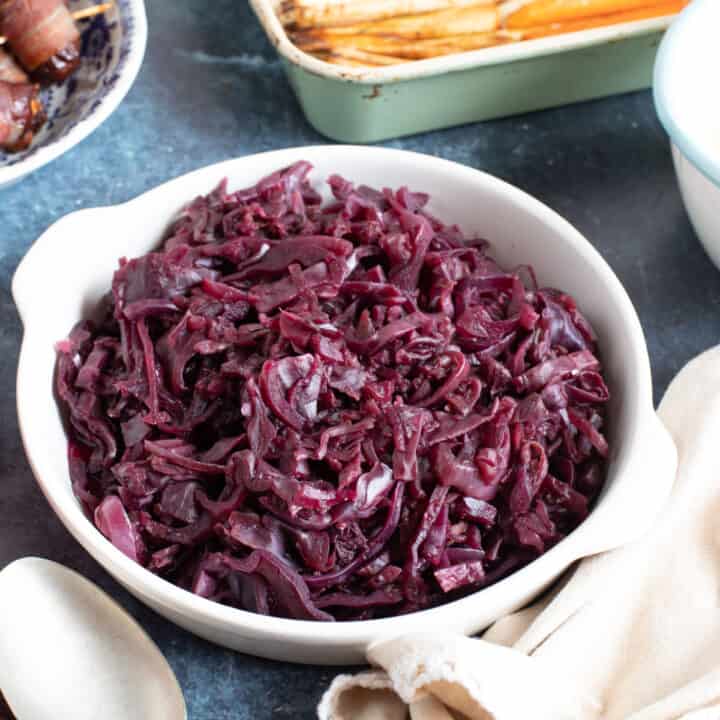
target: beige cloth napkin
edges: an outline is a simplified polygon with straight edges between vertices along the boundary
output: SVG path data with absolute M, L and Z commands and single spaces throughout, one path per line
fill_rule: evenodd
M 679 467 L 671 499 L 650 532 L 630 546 L 584 560 L 554 594 L 534 606 L 500 620 L 480 640 L 441 634 L 409 636 L 371 646 L 367 659 L 380 670 L 336 678 L 321 701 L 318 712 L 321 720 L 452 720 L 464 716 L 478 720 L 720 720 L 720 351 L 719 347 L 700 356 L 685 367 L 671 385 L 658 412 L 678 446 Z

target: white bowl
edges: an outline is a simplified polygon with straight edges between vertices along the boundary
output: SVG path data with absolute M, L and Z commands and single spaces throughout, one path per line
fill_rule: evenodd
M 649 362 L 641 327 L 628 296 L 604 260 L 574 228 L 546 206 L 516 188 L 485 173 L 433 157 L 389 149 L 346 146 L 321 146 L 275 151 L 228 161 L 185 175 L 120 206 L 83 210 L 59 220 L 36 242 L 18 268 L 13 281 L 13 292 L 25 329 L 18 369 L 17 400 L 20 426 L 27 455 L 40 486 L 63 523 L 92 556 L 137 597 L 182 627 L 222 645 L 269 658 L 324 664 L 359 662 L 371 640 L 413 631 L 440 629 L 471 634 L 532 599 L 576 559 L 626 543 L 646 529 L 668 496 L 675 469 L 675 447 L 653 411 Z M 71 490 L 66 461 L 66 438 L 53 392 L 54 346 L 80 318 L 89 314 L 109 287 L 118 256 L 137 256 L 156 246 L 173 215 L 189 200 L 212 189 L 226 175 L 232 188 L 253 184 L 265 174 L 304 158 L 316 167 L 311 177 L 318 181 L 337 171 L 355 181 L 377 186 L 408 186 L 431 193 L 430 211 L 490 240 L 497 258 L 509 267 L 531 262 L 542 284 L 559 286 L 573 294 L 596 329 L 612 397 L 609 420 L 611 456 L 606 486 L 595 509 L 580 527 L 539 559 L 489 588 L 444 606 L 389 619 L 327 624 L 261 616 L 214 603 L 177 588 L 134 563 L 104 538 L 84 515 Z
M 81 66 L 65 83 L 44 89 L 42 95 L 48 119 L 28 149 L 20 153 L 8 154 L 0 151 L 0 189 L 11 184 L 55 159 L 79 143 L 105 121 L 121 102 L 134 82 L 142 63 L 147 41 L 147 22 L 143 0 L 115 0 L 114 6 L 104 14 L 81 23 Z M 95 3 L 87 0 L 71 0 L 70 7 L 75 10 Z
M 683 200 L 695 230 L 706 251 L 716 266 L 720 267 L 720 93 L 718 89 L 717 73 L 720 66 L 720 45 L 717 40 L 717 29 L 720 25 L 720 4 L 715 0 L 694 0 L 688 8 L 676 19 L 664 38 L 659 49 L 654 72 L 654 96 L 658 115 L 671 139 L 674 163 Z

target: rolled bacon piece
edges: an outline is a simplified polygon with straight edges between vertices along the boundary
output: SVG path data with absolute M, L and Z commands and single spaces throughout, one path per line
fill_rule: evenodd
M 9 46 L 25 70 L 39 80 L 51 82 L 61 82 L 76 70 L 80 61 L 80 35 L 74 20 L 63 0 L 0 0 L 0 33 L 7 37 Z
M 28 83 L 12 83 L 0 80 L 0 149 L 10 152 L 14 152 L 26 149 L 31 143 L 35 134 L 45 121 L 45 113 L 39 97 L 39 86 Z
M 28 83 L 28 77 L 12 56 L 0 47 L 0 81 L 12 83 Z

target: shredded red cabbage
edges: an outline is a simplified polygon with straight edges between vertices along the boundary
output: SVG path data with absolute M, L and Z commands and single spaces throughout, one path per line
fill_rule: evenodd
M 365 619 L 405 613 L 442 603 L 489 585 L 544 553 L 582 522 L 602 487 L 608 446 L 602 432 L 607 393 L 592 329 L 567 293 L 536 287 L 531 269 L 504 270 L 488 255 L 486 246 L 426 212 L 427 195 L 403 189 L 377 191 L 334 176 L 328 180 L 335 201 L 324 205 L 307 178 L 312 166 L 302 161 L 240 191 L 228 192 L 225 184 L 190 204 L 175 223 L 161 250 L 119 264 L 102 321 L 80 323 L 58 347 L 57 392 L 68 419 L 70 472 L 74 491 L 100 531 L 124 553 L 148 569 L 201 596 L 258 613 L 313 620 Z

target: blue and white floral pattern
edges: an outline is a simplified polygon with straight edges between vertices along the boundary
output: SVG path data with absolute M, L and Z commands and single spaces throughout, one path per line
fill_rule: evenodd
M 0 151 L 0 169 L 18 164 L 30 158 L 39 151 L 61 140 L 79 124 L 97 112 L 120 79 L 133 50 L 136 3 L 126 0 L 115 0 L 115 6 L 106 13 L 81 22 L 81 65 L 77 72 L 62 84 L 49 87 L 43 90 L 42 95 L 48 119 L 28 150 L 15 154 L 7 154 Z M 71 9 L 77 9 L 93 4 L 87 0 L 77 0 L 71 3 Z

